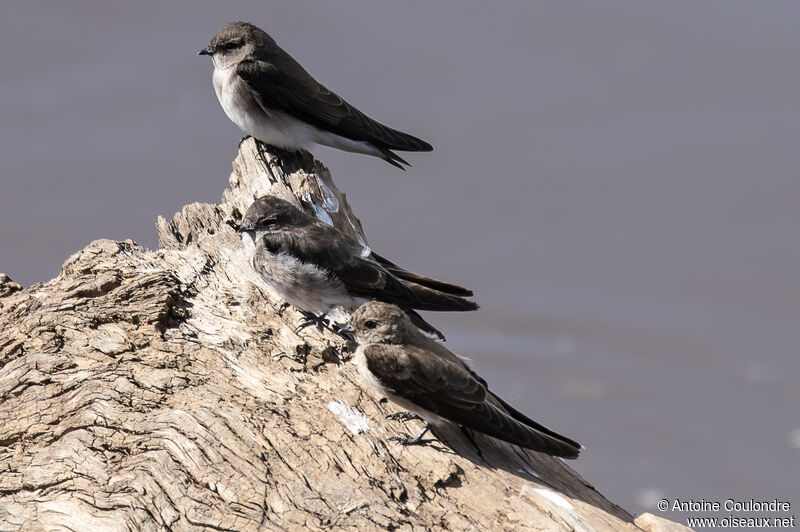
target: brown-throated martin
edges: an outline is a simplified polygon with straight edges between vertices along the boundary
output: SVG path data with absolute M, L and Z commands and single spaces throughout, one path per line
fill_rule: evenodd
M 413 438 L 394 438 L 405 444 L 417 444 L 430 427 L 445 420 L 529 449 L 564 458 L 577 458 L 582 448 L 580 444 L 545 427 L 527 417 L 490 391 L 485 381 L 470 369 L 464 360 L 433 339 L 425 336 L 416 329 L 405 312 L 395 305 L 374 301 L 363 304 L 352 314 L 350 322 L 358 345 L 354 360 L 361 374 L 367 381 L 402 407 L 417 413 L 427 422 L 421 433 Z
M 305 325 L 327 323 L 327 317 L 335 318 L 339 309 L 345 310 L 344 322 L 359 305 L 373 299 L 397 304 L 408 312 L 414 324 L 424 331 L 444 339 L 443 335 L 414 311 L 418 310 L 441 311 L 468 311 L 478 309 L 478 304 L 465 298 L 473 295 L 470 290 L 410 272 L 384 258 L 342 232 L 303 212 L 288 202 L 273 196 L 262 196 L 251 204 L 243 219 L 239 230 L 248 259 L 256 271 L 284 300 L 304 312 L 307 319 Z
M 265 32 L 252 24 L 245 22 L 231 22 L 222 27 L 211 39 L 208 47 L 201 50 L 198 54 L 211 56 L 214 64 L 213 85 L 220 104 L 228 117 L 244 132 L 267 144 L 291 151 L 308 148 L 311 144 L 321 144 L 347 151 L 376 156 L 401 169 L 409 163 L 391 151 L 432 151 L 431 145 L 415 137 L 384 125 L 367 116 L 318 82 Z

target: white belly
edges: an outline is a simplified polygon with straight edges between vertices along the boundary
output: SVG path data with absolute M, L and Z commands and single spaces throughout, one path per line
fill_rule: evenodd
M 368 367 L 366 357 L 363 350 L 363 346 L 359 345 L 355 352 L 353 360 L 359 371 L 359 374 L 366 383 L 376 389 L 382 394 L 387 395 L 390 393 L 372 373 Z
M 349 295 L 342 283 L 331 279 L 321 270 L 315 266 L 301 261 L 290 255 L 283 253 L 273 254 L 262 245 L 255 242 L 249 234 L 242 235 L 244 249 L 250 263 L 263 280 L 285 300 L 298 309 L 318 315 L 329 314 L 331 319 L 337 322 L 346 322 L 349 317 L 347 313 L 351 312 L 367 300 Z M 331 312 L 342 308 L 345 313 Z
M 216 95 L 226 115 L 244 132 L 267 144 L 290 150 L 308 149 L 312 144 L 322 144 L 347 151 L 367 154 L 382 157 L 382 153 L 370 144 L 362 141 L 355 141 L 317 128 L 279 111 L 266 111 L 250 93 L 251 89 L 236 77 L 235 67 L 224 69 L 215 69 L 213 75 L 213 83 Z

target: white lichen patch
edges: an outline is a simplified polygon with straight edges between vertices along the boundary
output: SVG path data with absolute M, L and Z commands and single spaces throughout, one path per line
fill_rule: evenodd
M 354 434 L 358 434 L 370 431 L 368 419 L 361 413 L 357 410 L 342 402 L 336 401 L 332 401 L 327 404 L 329 410 Z
M 561 508 L 568 510 L 574 510 L 574 506 L 563 497 L 560 495 L 548 489 L 542 488 L 536 488 L 526 484 L 522 489 L 534 493 L 548 500 Z
M 339 211 L 339 203 L 334 193 L 321 179 L 318 183 L 323 195 L 323 199 L 322 208 L 331 213 L 335 213 Z
M 331 226 L 334 226 L 333 221 L 327 210 L 322 207 L 318 205 L 314 202 L 308 189 L 305 189 L 303 192 L 304 197 L 308 203 L 312 206 L 316 217 L 323 222 Z

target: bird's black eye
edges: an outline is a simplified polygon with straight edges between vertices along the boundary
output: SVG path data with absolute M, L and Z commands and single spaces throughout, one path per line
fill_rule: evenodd
M 233 42 L 228 42 L 221 45 L 222 49 L 227 51 L 232 50 L 239 47 L 242 43 L 238 41 L 231 41 Z
M 370 320 L 369 320 L 365 322 L 364 325 L 367 329 L 375 329 L 377 326 L 378 325 L 376 321 Z

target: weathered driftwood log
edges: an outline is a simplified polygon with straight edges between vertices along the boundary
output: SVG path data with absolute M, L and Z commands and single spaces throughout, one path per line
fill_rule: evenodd
M 267 192 L 286 198 L 366 242 L 361 226 L 325 168 L 310 157 L 285 155 L 282 162 L 250 140 L 243 143 L 221 205 L 189 204 L 170 221 L 158 219 L 161 249 L 147 250 L 130 241 L 97 240 L 67 259 L 58 278 L 23 289 L 5 276 L 0 276 L 0 530 L 284 530 L 288 529 L 417 530 L 620 530 L 636 528 L 630 515 L 603 497 L 561 461 L 477 436 L 481 456 L 459 431 L 436 435 L 444 442 L 406 448 L 386 440 L 403 427 L 383 417 L 397 408 L 362 384 L 350 360 L 352 348 L 332 333 L 311 328 L 293 333 L 302 316 L 292 308 L 284 308 L 244 262 L 234 228 L 251 200 Z

